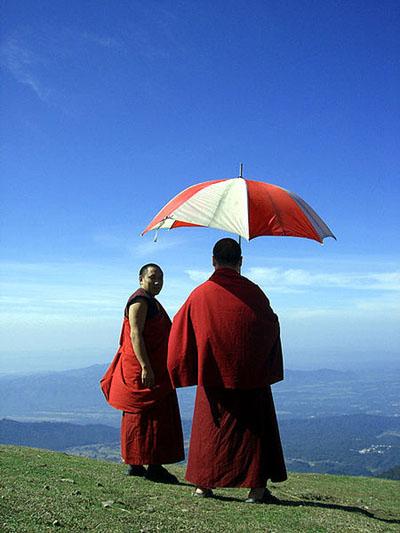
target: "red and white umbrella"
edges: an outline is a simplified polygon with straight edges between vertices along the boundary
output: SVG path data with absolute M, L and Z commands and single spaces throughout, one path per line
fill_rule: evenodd
M 335 237 L 329 228 L 311 207 L 299 196 L 278 186 L 258 181 L 249 180 L 242 177 L 209 181 L 194 185 L 182 191 L 165 205 L 153 219 L 143 232 L 142 235 L 151 230 L 170 229 L 185 226 L 196 226 L 216 228 L 239 235 L 248 240 L 265 235 L 301 237 L 315 240 L 321 243 L 325 237 Z

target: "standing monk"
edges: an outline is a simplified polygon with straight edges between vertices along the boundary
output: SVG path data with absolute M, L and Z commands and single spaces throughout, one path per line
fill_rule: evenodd
M 143 476 L 154 481 L 177 483 L 177 478 L 166 470 L 161 464 L 180 462 L 184 457 L 182 429 L 176 393 L 171 384 L 167 369 L 167 348 L 171 322 L 166 312 L 155 297 L 161 291 L 163 284 L 163 272 L 157 264 L 147 264 L 140 269 L 139 276 L 140 288 L 129 297 L 125 310 L 119 350 L 101 382 L 101 387 L 108 402 L 115 408 L 122 410 L 121 439 L 121 454 L 125 463 L 129 465 L 127 475 Z M 148 465 L 147 471 L 143 465 Z
M 212 487 L 247 487 L 251 489 L 247 499 L 247 503 L 275 502 L 279 501 L 266 489 L 267 480 L 284 481 L 287 477 L 270 385 L 283 379 L 283 366 L 278 317 L 273 312 L 267 298 L 259 287 L 240 274 L 242 262 L 240 245 L 231 238 L 219 240 L 214 247 L 212 260 L 215 271 L 210 279 L 195 289 L 174 318 L 169 341 L 168 366 L 174 387 L 198 385 L 195 404 L 186 477 L 196 488 L 194 495 L 205 497 L 213 496 Z

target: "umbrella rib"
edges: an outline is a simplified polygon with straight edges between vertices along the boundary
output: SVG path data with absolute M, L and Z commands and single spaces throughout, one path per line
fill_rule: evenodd
M 309 205 L 300 197 L 291 191 L 290 195 L 291 197 L 305 214 L 310 223 L 320 238 L 322 244 L 324 237 L 332 237 L 336 240 L 335 236 L 330 229 L 326 224 L 313 209 L 310 205 Z
M 152 229 L 157 230 L 162 228 L 169 229 L 180 226 L 199 226 L 216 228 L 240 235 L 250 240 L 256 236 L 269 235 L 291 236 L 308 238 L 321 242 L 328 236 L 336 238 L 326 224 L 312 208 L 299 196 L 278 186 L 241 178 L 232 178 L 206 182 L 187 188 L 192 189 L 188 198 L 182 197 L 186 190 L 179 194 L 166 205 L 153 220 L 159 220 L 152 227 L 148 226 L 145 231 Z M 161 213 L 162 218 L 158 218 Z
M 221 205 L 223 201 L 226 197 L 232 187 L 234 183 L 233 184 L 234 179 L 238 179 L 236 178 L 232 178 L 230 183 L 225 188 L 223 193 L 215 209 L 212 217 L 209 221 L 208 223 L 208 227 L 210 227 L 210 225 L 214 220 L 220 209 Z
M 268 190 L 265 192 L 267 192 L 269 199 L 273 207 L 273 209 L 276 215 L 279 225 L 280 226 L 283 233 L 283 236 L 286 236 L 286 234 L 282 220 L 280 216 L 280 210 L 277 205 L 273 200 L 272 196 Z

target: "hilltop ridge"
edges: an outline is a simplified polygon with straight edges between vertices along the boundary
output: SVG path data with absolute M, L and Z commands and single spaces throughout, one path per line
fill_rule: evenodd
M 156 484 L 143 479 L 124 477 L 124 466 L 37 449 L 11 446 L 0 446 L 0 461 L 2 465 L 2 476 L 0 482 L 0 527 L 4 532 L 33 533 L 59 528 L 69 532 L 81 531 L 141 533 L 195 531 L 199 533 L 212 532 L 309 532 L 358 531 L 379 532 L 398 531 L 400 526 L 400 494 L 398 482 L 378 479 L 308 474 L 290 474 L 288 482 L 271 485 L 271 491 L 281 499 L 281 505 L 248 505 L 243 502 L 247 489 L 215 489 L 216 499 L 200 500 L 191 496 L 192 487 L 183 480 L 184 469 L 178 465 L 169 467 L 182 482 L 177 486 Z

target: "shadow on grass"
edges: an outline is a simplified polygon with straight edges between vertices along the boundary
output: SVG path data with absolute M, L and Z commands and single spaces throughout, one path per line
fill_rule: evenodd
M 380 517 L 365 509 L 353 506 L 348 506 L 340 504 L 318 502 L 312 501 L 302 501 L 280 500 L 280 503 L 275 505 L 279 505 L 291 507 L 316 507 L 324 509 L 331 509 L 344 511 L 363 515 L 369 518 L 391 524 L 400 524 L 400 519 L 393 519 Z
M 179 481 L 179 484 L 178 482 L 177 486 L 181 486 L 192 487 L 194 489 L 195 487 L 191 484 L 183 481 Z
M 188 483 L 179 481 L 176 483 L 171 483 L 170 481 L 164 480 L 153 480 L 155 479 L 149 480 L 145 478 L 143 478 L 147 481 L 156 485 L 164 485 L 175 486 L 192 487 L 194 486 Z
M 340 504 L 318 502 L 301 500 L 297 501 L 279 499 L 279 503 L 273 504 L 258 504 L 261 505 L 269 505 L 293 507 L 315 507 L 323 509 L 333 509 L 363 515 L 369 518 L 390 524 L 400 524 L 400 519 L 382 518 L 384 517 L 377 516 L 368 510 L 353 506 L 348 506 Z M 236 497 L 222 496 L 214 494 L 213 500 L 244 503 L 244 500 Z
M 218 495 L 214 493 L 214 496 L 211 498 L 210 499 L 214 500 L 230 502 L 235 502 L 244 503 L 244 499 L 242 499 L 235 497 L 224 496 Z

